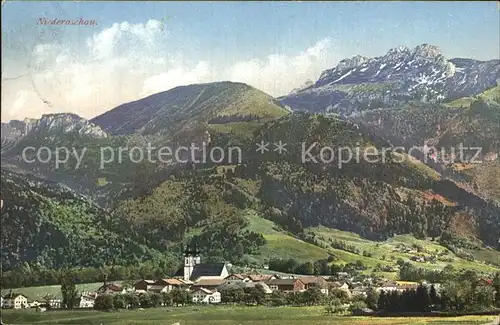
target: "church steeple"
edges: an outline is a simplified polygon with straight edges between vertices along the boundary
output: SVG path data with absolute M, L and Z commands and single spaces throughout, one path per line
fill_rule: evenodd
M 187 245 L 184 251 L 184 280 L 189 280 L 194 270 L 195 266 L 201 262 L 198 249 L 196 245 Z

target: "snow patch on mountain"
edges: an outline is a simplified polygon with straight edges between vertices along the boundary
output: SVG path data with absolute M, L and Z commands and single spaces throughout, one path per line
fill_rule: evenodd
M 480 61 L 469 59 L 447 59 L 436 45 L 423 44 L 411 49 L 404 47 L 399 47 L 391 49 L 383 56 L 372 58 L 359 55 L 341 60 L 336 67 L 323 71 L 318 79 L 314 84 L 295 91 L 287 96 L 280 98 L 281 102 L 295 110 L 305 110 L 314 112 L 331 111 L 344 112 L 349 115 L 354 111 L 380 107 L 398 105 L 402 102 L 413 100 L 418 100 L 428 102 L 439 102 L 443 100 L 475 95 L 489 88 L 496 86 L 500 77 L 500 60 Z

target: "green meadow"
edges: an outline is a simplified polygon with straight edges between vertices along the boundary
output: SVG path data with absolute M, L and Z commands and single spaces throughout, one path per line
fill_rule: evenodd
M 469 316 L 446 318 L 404 318 L 400 317 L 390 318 L 339 316 L 334 316 L 326 314 L 323 307 L 237 307 L 215 306 L 204 306 L 196 307 L 190 306 L 188 307 L 177 307 L 128 310 L 109 312 L 101 312 L 92 310 L 58 311 L 52 311 L 41 313 L 31 310 L 3 310 L 2 315 L 3 321 L 7 324 L 31 324 L 98 325 L 102 324 L 109 325 L 169 325 L 177 323 L 181 325 L 281 325 L 338 325 L 346 324 L 353 325 L 423 325 L 427 324 L 438 325 L 478 325 L 490 323 L 496 318 L 492 316 Z

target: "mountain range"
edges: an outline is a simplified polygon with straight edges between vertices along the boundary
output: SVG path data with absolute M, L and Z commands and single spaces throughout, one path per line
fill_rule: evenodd
M 283 103 L 295 110 L 300 110 L 312 112 L 330 112 L 345 115 L 351 115 L 367 109 L 375 109 L 380 107 L 397 106 L 402 102 L 413 100 L 431 103 L 437 103 L 445 101 L 478 94 L 498 84 L 500 80 L 500 60 L 481 61 L 460 58 L 448 59 L 442 54 L 438 47 L 427 44 L 422 44 L 412 49 L 400 47 L 389 50 L 385 55 L 373 58 L 364 57 L 360 55 L 340 61 L 336 67 L 323 71 L 318 79 L 314 84 L 279 99 Z
M 338 262 L 347 263 L 358 259 L 370 264 L 373 260 L 361 254 L 348 255 L 318 234 L 337 229 L 354 233 L 372 241 L 385 242 L 398 235 L 410 234 L 421 240 L 433 241 L 451 254 L 448 258 L 465 267 L 498 269 L 500 257 L 497 247 L 500 230 L 500 201 L 498 170 L 500 95 L 499 97 L 500 59 L 483 62 L 467 59 L 446 59 L 437 47 L 424 44 L 413 49 L 397 48 L 378 58 L 355 57 L 343 60 L 334 68 L 324 71 L 316 82 L 308 82 L 287 96 L 276 99 L 244 83 L 222 82 L 182 86 L 119 106 L 89 121 L 69 113 L 45 115 L 38 119 L 2 123 L 2 226 L 2 268 L 13 269 L 25 262 L 53 268 L 70 265 L 95 267 L 106 260 L 113 264 L 168 257 L 185 243 L 197 241 L 210 258 L 231 260 L 240 263 L 263 263 L 273 258 L 291 257 L 287 245 L 293 245 L 294 256 L 306 260 L 331 257 Z M 301 161 L 301 144 L 315 142 L 321 147 L 382 148 L 431 145 L 437 148 L 449 148 L 463 144 L 483 147 L 480 157 L 485 163 L 477 165 L 449 160 L 448 154 L 441 152 L 429 162 L 423 150 L 412 156 L 402 153 L 389 154 L 387 161 L 348 163 L 339 168 L 339 156 L 327 164 Z M 156 147 L 206 143 L 209 148 L 239 146 L 245 159 L 238 164 L 226 160 L 197 164 L 186 154 L 186 162 L 170 163 L 135 162 L 126 154 L 122 162 L 100 168 L 101 148 L 147 147 L 148 143 Z M 62 146 L 86 151 L 82 162 L 72 156 L 58 169 L 51 163 L 28 163 L 20 157 L 27 146 L 56 148 Z M 288 144 L 284 153 L 271 150 L 262 154 L 255 151 L 255 144 L 267 141 L 275 143 L 281 140 Z M 84 243 L 88 251 L 83 252 L 77 243 Z M 83 258 L 89 252 L 95 255 L 95 259 Z M 386 262 L 396 268 L 395 260 Z M 308 252 L 318 253 L 309 259 Z M 47 232 L 55 235 L 46 240 Z M 63 256 L 75 256 L 70 261 Z M 23 232 L 11 231 L 21 227 Z

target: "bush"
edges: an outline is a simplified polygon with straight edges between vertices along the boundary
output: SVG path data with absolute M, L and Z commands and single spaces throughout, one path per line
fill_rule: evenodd
M 112 295 L 104 294 L 102 295 L 98 295 L 95 301 L 94 305 L 94 309 L 99 310 L 110 310 L 114 308 L 113 300 L 113 296 Z
M 113 304 L 115 309 L 124 309 L 126 306 L 125 297 L 122 295 L 114 295 L 113 298 Z
M 365 302 L 361 301 L 355 301 L 357 302 L 353 302 L 349 307 L 348 310 L 352 312 L 352 311 L 362 309 L 367 308 L 367 306 Z

